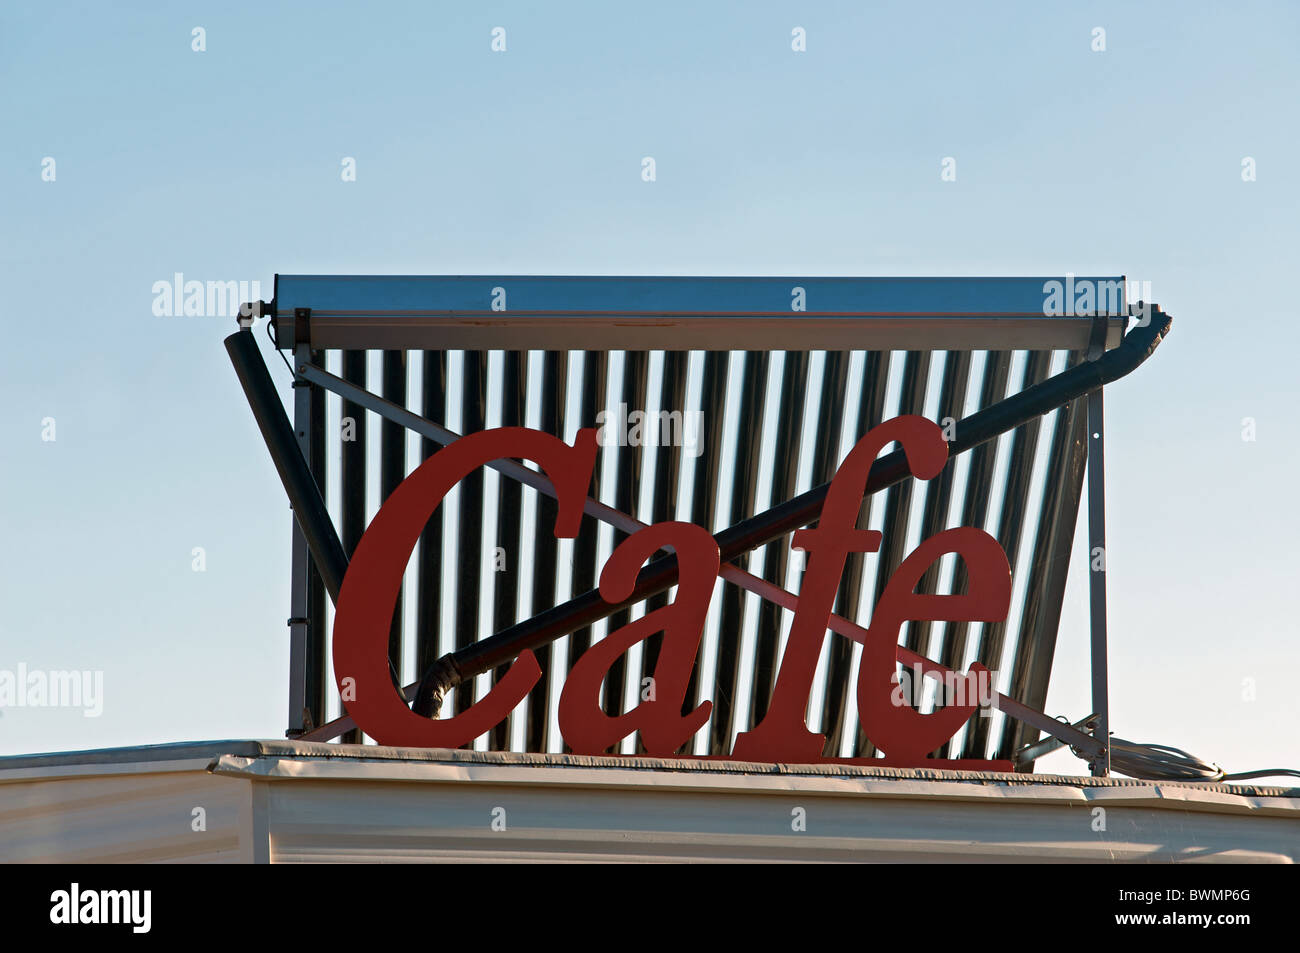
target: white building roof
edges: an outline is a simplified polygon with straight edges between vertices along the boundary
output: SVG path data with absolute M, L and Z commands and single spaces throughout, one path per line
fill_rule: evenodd
M 283 741 L 219 741 L 0 758 L 0 861 L 499 861 L 558 860 L 697 861 L 1167 861 L 1292 862 L 1300 858 L 1300 788 L 877 768 L 387 748 Z

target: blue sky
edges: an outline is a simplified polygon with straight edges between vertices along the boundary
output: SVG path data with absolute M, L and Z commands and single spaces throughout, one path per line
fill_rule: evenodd
M 1149 282 L 1176 327 L 1151 364 L 1107 393 L 1112 728 L 1125 738 L 1179 745 L 1234 770 L 1300 763 L 1300 634 L 1292 600 L 1297 573 L 1297 372 L 1296 240 L 1300 14 L 1292 4 L 1004 4 L 996 14 L 964 4 L 434 4 L 67 4 L 7 3 L 0 12 L 0 275 L 4 278 L 0 487 L 0 666 L 104 671 L 104 714 L 14 708 L 0 713 L 0 753 L 223 737 L 279 737 L 285 720 L 288 508 L 221 345 L 229 319 L 154 316 L 151 285 L 178 272 L 199 280 L 262 280 L 280 273 L 943 275 L 1123 274 Z M 1080 718 L 1087 708 L 1086 592 L 1076 571 L 1068 596 L 1048 711 Z M 340 181 L 341 158 L 356 158 L 357 181 Z M 495 26 L 507 29 L 507 52 L 490 51 Z M 793 27 L 807 30 L 807 52 L 790 50 Z M 956 158 L 957 181 L 940 181 L 941 160 Z M 191 571 L 193 547 L 206 549 L 207 572 Z M 656 158 L 656 182 L 640 179 L 645 155 Z M 191 50 L 192 28 L 206 30 L 206 52 Z M 1242 158 L 1255 159 L 1257 181 L 1242 181 Z M 1093 28 L 1106 29 L 1106 51 L 1091 50 Z M 1257 440 L 1242 440 L 1244 417 L 1255 418 Z M 42 181 L 44 158 L 56 160 L 56 181 Z M 1061 754 L 1043 767 L 1080 768 Z M 58 439 L 41 440 L 49 416 Z

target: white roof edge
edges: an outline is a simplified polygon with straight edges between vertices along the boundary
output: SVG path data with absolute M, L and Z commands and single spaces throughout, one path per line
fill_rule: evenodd
M 463 761 L 434 762 L 270 756 L 254 757 L 227 755 L 213 762 L 212 773 L 269 781 L 333 781 L 457 783 L 704 793 L 790 794 L 938 800 L 1044 804 L 1067 802 L 1300 818 L 1300 797 L 1250 794 L 1229 790 L 1221 785 L 1197 786 L 1126 780 L 1102 786 L 1076 783 L 1092 779 L 1057 777 L 1037 783 L 1018 783 L 1004 775 L 985 773 L 980 777 L 903 777 L 841 772 L 831 775 L 716 770 L 717 763 L 706 763 L 690 770 L 662 767 L 655 769 L 603 764 L 595 765 L 479 763 Z M 932 772 L 952 776 L 958 772 Z
M 403 748 L 335 744 L 277 739 L 207 741 L 0 757 L 0 783 L 109 775 L 202 771 L 228 777 L 270 781 L 309 780 L 500 783 L 539 786 L 768 793 L 804 792 L 810 794 L 1043 803 L 1083 802 L 1300 817 L 1300 788 L 985 772 L 893 768 L 847 765 L 776 765 L 723 760 L 676 759 Z

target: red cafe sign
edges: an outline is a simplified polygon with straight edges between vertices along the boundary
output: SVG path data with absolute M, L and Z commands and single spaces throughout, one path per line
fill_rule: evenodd
M 542 674 L 533 652 L 525 650 L 486 695 L 467 710 L 445 721 L 424 718 L 405 705 L 391 683 L 387 652 L 389 629 L 406 565 L 425 524 L 454 485 L 483 465 L 505 457 L 535 461 L 554 486 L 558 503 L 555 537 L 574 538 L 578 533 L 598 451 L 596 429 L 581 429 L 572 446 L 551 435 L 514 426 L 465 435 L 428 458 L 385 501 L 356 547 L 338 599 L 333 640 L 334 671 L 348 714 L 365 733 L 384 745 L 448 748 L 465 746 L 503 721 L 537 683 Z M 671 546 L 678 558 L 679 582 L 675 599 L 592 644 L 569 671 L 559 702 L 559 729 L 574 753 L 602 753 L 636 731 L 650 756 L 671 757 L 709 720 L 712 706 L 707 700 L 683 716 L 683 704 L 720 566 L 719 548 L 706 529 L 680 521 L 649 525 L 620 543 L 600 574 L 600 596 L 612 604 L 629 597 L 641 567 L 664 546 Z M 997 622 L 1006 618 L 1011 594 L 1010 564 L 996 540 L 978 528 L 949 528 L 925 540 L 898 567 L 875 605 L 862 654 L 857 691 L 859 719 L 866 735 L 886 756 L 861 762 L 895 766 L 992 765 L 988 762 L 938 762 L 928 759 L 978 709 L 978 701 L 952 704 L 927 715 L 899 703 L 896 652 L 899 631 L 906 621 Z M 835 474 L 816 526 L 794 532 L 791 546 L 808 554 L 797 607 L 768 711 L 757 725 L 738 736 L 730 757 L 741 760 L 794 763 L 843 761 L 822 757 L 825 737 L 808 729 L 805 713 L 819 656 L 848 553 L 878 551 L 882 533 L 856 527 L 871 465 L 881 450 L 895 440 L 905 450 L 912 475 L 927 480 L 941 473 L 949 451 L 937 424 L 911 414 L 886 421 L 862 437 Z M 633 645 L 658 631 L 665 634 L 655 672 L 655 697 L 614 718 L 599 705 L 599 691 L 610 665 Z M 915 587 L 926 570 L 947 553 L 959 554 L 969 571 L 967 593 L 954 595 L 916 594 Z M 957 694 L 961 700 L 979 699 L 976 683 L 988 671 L 976 663 L 963 677 L 971 690 Z

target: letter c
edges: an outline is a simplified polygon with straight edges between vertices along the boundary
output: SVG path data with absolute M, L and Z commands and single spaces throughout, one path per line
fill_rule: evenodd
M 559 503 L 554 535 L 559 539 L 577 536 L 598 450 L 595 428 L 580 429 L 572 447 L 552 435 L 520 427 L 506 427 L 465 435 L 442 449 L 414 470 L 384 502 L 357 545 L 341 588 L 335 614 L 333 656 L 335 679 L 354 678 L 354 699 L 345 706 L 358 727 L 382 745 L 449 748 L 464 746 L 505 719 L 538 681 L 542 673 L 533 653 L 526 650 L 485 697 L 461 714 L 446 720 L 426 719 L 409 709 L 392 686 L 387 653 L 388 636 L 406 565 L 425 524 L 453 486 L 480 466 L 500 458 L 521 458 L 535 461 L 554 485 Z

